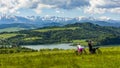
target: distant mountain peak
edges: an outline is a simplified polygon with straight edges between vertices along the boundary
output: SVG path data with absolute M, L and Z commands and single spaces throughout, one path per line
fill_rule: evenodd
M 109 18 L 103 16 L 103 17 L 98 18 L 90 17 L 86 17 L 84 16 L 72 18 L 70 17 L 64 17 L 50 16 L 40 17 L 42 16 L 26 16 L 24 17 L 20 16 L 6 15 L 1 15 L 0 18 L 0 24 L 4 24 L 17 23 L 23 23 L 36 24 L 44 27 L 45 25 L 42 24 L 47 24 L 55 22 L 53 23 L 59 23 L 64 25 L 67 24 L 71 24 L 77 22 L 90 22 L 96 24 L 98 24 L 104 26 L 104 23 L 106 22 L 109 24 L 105 24 L 105 26 L 120 26 L 120 20 L 113 20 Z

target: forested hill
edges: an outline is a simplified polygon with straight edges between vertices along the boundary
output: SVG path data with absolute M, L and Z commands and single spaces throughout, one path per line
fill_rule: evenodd
M 82 39 L 89 40 L 94 40 L 96 43 L 96 45 L 101 45 L 116 44 L 120 44 L 120 28 L 112 27 L 101 26 L 89 23 L 76 23 L 74 24 L 70 24 L 63 26 L 59 27 L 61 26 L 56 27 L 58 26 L 50 27 L 46 27 L 37 29 L 29 30 L 24 30 L 16 32 L 10 32 L 4 33 L 0 33 L 0 38 L 5 40 L 7 40 L 7 42 L 3 43 L 4 42 L 0 42 L 0 44 L 9 44 L 26 45 L 39 44 L 43 44 L 60 43 L 66 43 L 73 42 L 75 40 L 84 40 Z

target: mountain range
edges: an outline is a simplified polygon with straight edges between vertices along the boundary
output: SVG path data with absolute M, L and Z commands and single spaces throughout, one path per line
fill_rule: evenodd
M 73 18 L 67 17 L 63 17 L 49 16 L 42 17 L 40 16 L 24 16 L 26 17 L 20 16 L 6 15 L 1 15 L 0 18 L 0 29 L 9 28 L 13 27 L 29 29 L 33 28 L 37 28 L 49 26 L 62 26 L 68 24 L 73 24 L 77 22 L 78 23 L 91 22 L 89 23 L 97 24 L 103 26 L 109 26 L 120 27 L 120 20 L 105 19 L 96 18 L 90 17 L 77 17 Z

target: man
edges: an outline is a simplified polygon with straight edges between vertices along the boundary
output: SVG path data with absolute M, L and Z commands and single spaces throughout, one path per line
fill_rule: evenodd
M 93 42 L 91 41 L 88 42 L 89 51 L 91 54 L 95 54 L 97 49 L 100 47 L 98 47 L 94 48 L 96 47 L 93 48 Z
M 91 40 L 89 41 L 88 42 L 89 52 L 92 53 L 93 53 L 93 49 L 92 45 L 93 47 L 92 42 Z

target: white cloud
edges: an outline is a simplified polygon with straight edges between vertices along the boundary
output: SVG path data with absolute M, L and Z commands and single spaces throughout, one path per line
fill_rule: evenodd
M 60 11 L 56 10 L 56 13 L 60 13 Z
M 33 10 L 38 14 L 40 14 L 42 11 L 41 12 L 42 8 L 50 8 L 54 7 L 54 6 L 41 4 L 37 4 L 39 5 Z
M 0 0 L 0 12 L 3 13 L 15 12 L 17 10 L 14 8 L 16 5 L 16 3 L 12 3 L 16 0 L 8 0 L 7 2 L 4 0 Z
M 106 12 L 106 9 L 104 8 L 95 8 L 91 7 L 87 7 L 83 10 L 85 10 L 85 13 L 97 14 L 95 13 L 101 14 Z
M 22 8 L 28 8 L 33 4 L 28 0 L 0 0 L 0 12 L 3 13 L 18 13 L 19 11 L 18 10 Z
M 116 13 L 120 13 L 120 0 L 0 0 L 0 13 L 19 13 L 19 10 L 22 9 L 29 9 L 33 10 L 37 13 L 41 13 L 43 8 L 61 9 L 67 10 L 81 8 L 81 7 L 86 9 L 85 10 L 85 12 L 89 13 L 87 12 L 92 13 L 103 13 L 107 12 Z M 62 11 L 58 12 L 57 10 L 57 13 L 59 13 Z M 84 9 L 80 9 L 83 10 L 84 10 Z
M 50 17 L 50 15 L 45 15 L 45 17 Z
M 84 6 L 89 5 L 89 0 L 41 0 L 42 3 L 45 4 L 57 6 L 55 8 L 69 9 L 74 9 L 79 7 L 83 7 Z
M 43 7 L 44 8 L 52 8 L 55 9 L 53 8 L 67 9 L 73 9 L 78 7 L 82 7 L 88 5 L 89 4 L 88 0 L 83 0 L 85 1 L 81 0 L 0 0 L 0 13 L 16 13 L 19 9 L 23 8 L 21 9 L 31 9 L 37 12 L 38 13 L 40 13 Z
M 65 13 L 62 11 L 56 10 L 56 13 L 63 14 Z
M 113 8 L 120 7 L 119 3 L 120 5 L 120 1 L 118 0 L 91 0 L 90 3 L 91 7 L 102 8 Z
M 120 15 L 120 8 L 114 8 L 109 10 L 111 11 L 109 12 L 115 13 L 119 13 Z
M 120 11 L 120 0 L 90 0 L 89 4 L 90 2 L 90 6 L 86 9 L 85 8 L 85 12 L 94 13 L 103 13 L 107 12 L 114 13 L 120 13 L 119 9 Z
M 110 17 L 102 16 L 97 19 L 102 20 L 110 20 L 111 18 Z

